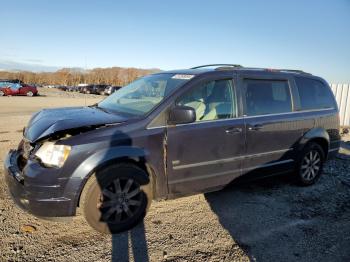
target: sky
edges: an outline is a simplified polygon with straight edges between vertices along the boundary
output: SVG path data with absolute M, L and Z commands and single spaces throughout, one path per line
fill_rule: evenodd
M 247 0 L 243 1 L 227 0 L 206 1 L 194 0 L 183 1 L 151 0 L 120 0 L 61 0 L 57 1 L 43 0 L 0 0 L 1 11 L 0 36 L 0 69 L 22 69 L 38 71 L 51 71 L 63 67 L 77 67 L 86 68 L 120 66 L 126 67 L 171 69 L 186 68 L 198 65 L 216 63 L 230 63 L 256 67 L 300 69 L 324 77 L 327 81 L 337 83 L 350 83 L 350 0 Z

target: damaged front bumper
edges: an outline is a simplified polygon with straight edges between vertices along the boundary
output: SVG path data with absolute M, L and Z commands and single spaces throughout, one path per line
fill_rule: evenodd
M 18 166 L 18 159 L 19 155 L 18 151 L 11 150 L 8 154 L 4 162 L 5 178 L 10 193 L 15 203 L 24 210 L 38 217 L 45 218 L 54 217 L 66 217 L 75 215 L 76 207 L 76 202 L 71 198 L 64 196 L 64 191 L 63 186 L 67 181 L 52 178 L 58 177 L 58 169 L 49 169 L 42 167 L 39 163 L 29 160 L 25 168 L 21 171 Z

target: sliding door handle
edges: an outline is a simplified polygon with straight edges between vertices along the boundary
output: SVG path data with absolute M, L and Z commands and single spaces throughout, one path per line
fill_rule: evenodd
M 228 134 L 241 133 L 242 132 L 242 128 L 235 127 L 231 128 L 226 129 L 225 133 L 226 132 Z
M 248 129 L 250 131 L 257 131 L 262 129 L 263 127 L 263 125 L 259 124 L 255 124 L 257 125 L 249 126 Z

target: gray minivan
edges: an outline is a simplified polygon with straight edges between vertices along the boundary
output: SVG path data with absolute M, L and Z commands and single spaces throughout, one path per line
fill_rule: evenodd
M 320 177 L 324 161 L 337 153 L 340 143 L 338 107 L 329 86 L 322 78 L 297 70 L 277 70 L 254 68 L 223 64 L 196 67 L 191 69 L 162 72 L 142 77 L 117 91 L 97 104 L 86 107 L 75 107 L 43 110 L 34 114 L 23 132 L 23 138 L 17 149 L 9 152 L 5 162 L 5 176 L 11 194 L 18 205 L 36 216 L 46 218 L 68 217 L 76 214 L 77 207 L 81 208 L 88 223 L 99 232 L 112 233 L 128 230 L 142 220 L 153 199 L 167 199 L 220 189 L 242 175 L 258 178 L 267 175 L 291 173 L 300 185 L 311 185 Z

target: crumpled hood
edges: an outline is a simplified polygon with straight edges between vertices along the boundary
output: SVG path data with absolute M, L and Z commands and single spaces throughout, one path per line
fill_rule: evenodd
M 44 109 L 34 114 L 29 122 L 27 127 L 25 128 L 24 137 L 31 142 L 35 142 L 52 134 L 61 131 L 91 126 L 98 126 L 106 124 L 111 124 L 123 122 L 128 119 L 124 116 L 105 112 L 95 107 L 66 107 L 68 108 L 48 109 Z

